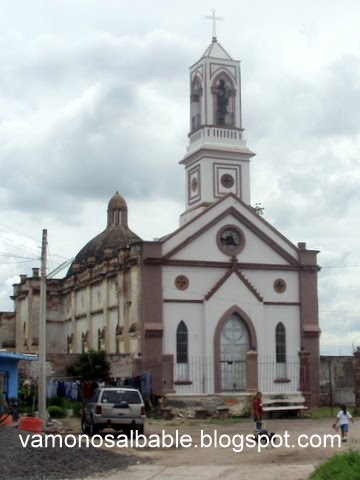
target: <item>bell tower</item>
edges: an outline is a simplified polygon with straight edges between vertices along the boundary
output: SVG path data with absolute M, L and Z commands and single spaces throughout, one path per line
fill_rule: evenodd
M 232 58 L 217 40 L 215 28 L 215 14 L 213 10 L 213 34 L 212 41 L 198 62 L 190 68 L 190 121 L 189 144 L 184 158 L 180 163 L 185 166 L 186 186 L 186 209 L 180 220 L 181 225 L 187 222 L 225 195 L 232 193 L 246 203 L 250 205 L 250 181 L 249 168 L 250 158 L 255 155 L 246 145 L 242 123 L 240 62 Z

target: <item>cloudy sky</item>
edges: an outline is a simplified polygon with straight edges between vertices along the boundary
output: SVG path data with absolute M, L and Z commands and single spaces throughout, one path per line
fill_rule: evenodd
M 0 310 L 12 310 L 12 284 L 39 262 L 42 228 L 48 228 L 50 270 L 76 254 L 88 240 L 105 228 L 107 202 L 117 189 L 128 201 L 130 227 L 144 239 L 151 240 L 175 230 L 185 205 L 183 167 L 177 164 L 185 154 L 189 124 L 189 67 L 199 59 L 211 40 L 211 23 L 203 18 L 214 8 L 223 19 L 217 26 L 218 39 L 232 57 L 241 60 L 242 78 L 243 120 L 248 146 L 256 153 L 251 166 L 252 205 L 260 201 L 265 209 L 265 218 L 293 242 L 306 241 L 308 248 L 320 250 L 319 299 L 322 353 L 349 354 L 355 344 L 360 345 L 360 223 L 360 36 L 359 32 L 360 4 L 357 0 L 291 0 L 224 0 L 220 1 L 159 0 L 149 1 L 95 0 L 0 0 Z

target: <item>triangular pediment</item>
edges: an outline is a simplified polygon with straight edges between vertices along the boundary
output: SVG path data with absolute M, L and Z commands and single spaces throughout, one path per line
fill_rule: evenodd
M 208 292 L 205 296 L 205 300 L 208 301 L 226 282 L 232 275 L 234 275 L 239 278 L 239 279 L 252 294 L 256 297 L 259 302 L 263 302 L 263 298 L 257 290 L 241 271 L 235 263 L 229 268 L 229 269 L 213 286 Z
M 216 244 L 216 233 L 222 226 L 230 224 L 235 226 L 243 232 L 246 240 L 245 249 L 237 256 L 237 261 L 241 263 L 269 263 L 295 266 L 299 266 L 298 255 L 298 249 L 285 237 L 255 212 L 254 208 L 248 207 L 234 195 L 230 194 L 220 200 L 172 234 L 163 239 L 163 260 L 177 259 L 200 260 L 206 261 L 210 260 L 228 263 L 230 258 L 219 251 Z

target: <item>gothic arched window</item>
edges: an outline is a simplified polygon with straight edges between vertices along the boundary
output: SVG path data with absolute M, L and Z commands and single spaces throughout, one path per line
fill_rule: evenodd
M 202 82 L 199 76 L 196 75 L 192 84 L 191 93 L 191 131 L 193 131 L 200 127 L 201 123 L 201 109 L 202 87 Z
M 179 322 L 176 332 L 176 380 L 181 381 L 188 380 L 189 373 L 188 354 L 188 330 L 186 325 L 183 320 Z
M 176 338 L 176 347 L 177 359 L 177 363 L 188 363 L 188 330 L 184 322 L 182 320 L 177 327 Z
M 276 360 L 277 378 L 286 378 L 286 331 L 284 326 L 282 322 L 279 322 L 276 327 L 275 333 L 276 355 Z
M 215 80 L 212 87 L 212 93 L 214 96 L 214 124 L 221 126 L 233 126 L 235 123 L 235 95 L 236 91 L 232 82 L 227 74 L 221 73 Z

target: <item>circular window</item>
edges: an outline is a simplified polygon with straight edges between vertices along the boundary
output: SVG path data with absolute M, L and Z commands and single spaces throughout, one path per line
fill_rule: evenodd
M 177 289 L 181 290 L 185 290 L 187 289 L 189 285 L 189 281 L 187 277 L 183 275 L 180 275 L 176 277 L 175 281 L 175 285 Z
M 241 252 L 245 245 L 245 237 L 242 231 L 238 227 L 230 225 L 227 225 L 219 230 L 217 237 L 217 242 L 218 246 L 222 252 L 228 255 L 236 255 Z
M 224 174 L 221 176 L 221 180 L 220 180 L 223 187 L 227 188 L 231 188 L 234 184 L 234 179 L 232 175 L 228 174 Z
M 276 279 L 274 282 L 274 288 L 277 293 L 283 293 L 286 289 L 286 282 L 282 279 Z

